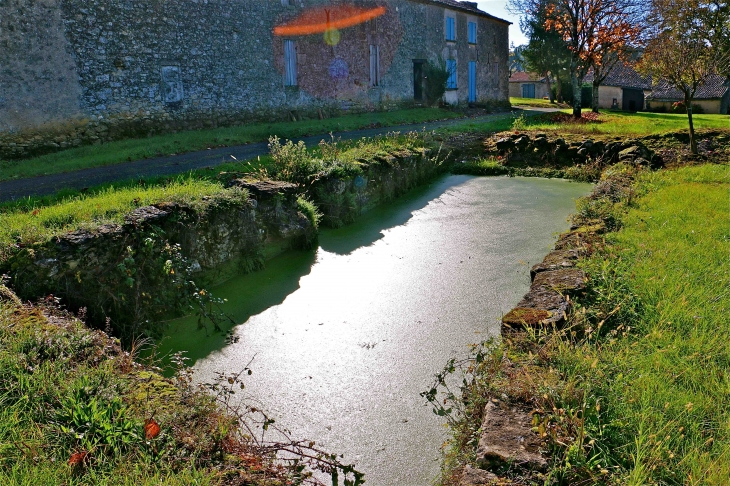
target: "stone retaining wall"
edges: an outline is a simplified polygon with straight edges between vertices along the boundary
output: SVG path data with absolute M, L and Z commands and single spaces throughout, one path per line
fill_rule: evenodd
M 347 178 L 335 177 L 326 177 L 315 181 L 307 190 L 310 197 L 322 212 L 324 224 L 335 228 L 351 222 L 362 213 L 378 205 L 388 201 L 431 179 L 443 170 L 442 159 L 433 155 L 429 149 L 423 149 L 417 153 L 397 154 L 384 157 L 378 157 L 370 161 L 362 160 L 363 174 Z
M 523 332 L 549 332 L 562 328 L 571 306 L 571 297 L 581 294 L 585 288 L 588 277 L 582 270 L 576 267 L 578 260 L 589 256 L 595 249 L 607 227 L 602 221 L 583 221 L 559 237 L 552 251 L 542 261 L 531 268 L 531 287 L 520 302 L 502 318 L 502 335 L 506 340 Z M 499 396 L 489 397 L 482 419 L 475 464 L 466 466 L 462 472 L 460 486 L 513 484 L 497 476 L 512 468 L 521 471 L 527 475 L 544 473 L 549 468 L 548 445 L 533 423 L 534 407 L 523 398 L 518 400 L 503 393 Z M 617 196 L 606 192 L 604 183 L 597 185 L 589 199 L 597 200 Z
M 215 284 L 235 274 L 260 268 L 265 257 L 271 257 L 289 248 L 310 246 L 316 237 L 316 228 L 297 208 L 297 186 L 284 183 L 262 183 L 246 185 L 250 191 L 234 189 L 226 195 L 212 198 L 199 207 L 168 203 L 138 208 L 127 216 L 123 224 L 107 224 L 92 230 L 79 230 L 21 250 L 0 268 L 0 272 L 11 276 L 10 285 L 22 299 L 31 300 L 50 295 L 60 299 L 63 304 L 74 310 L 85 308 L 89 324 L 103 327 L 107 318 L 120 337 L 127 338 L 141 334 L 155 335 L 155 322 L 185 310 L 187 293 L 192 293 L 189 280 L 194 279 L 198 286 Z

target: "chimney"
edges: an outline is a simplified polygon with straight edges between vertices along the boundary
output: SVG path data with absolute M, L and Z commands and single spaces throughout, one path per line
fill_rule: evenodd
M 478 5 L 477 2 L 467 1 L 461 1 L 460 3 L 464 4 L 465 6 L 470 7 L 476 9 L 478 9 Z

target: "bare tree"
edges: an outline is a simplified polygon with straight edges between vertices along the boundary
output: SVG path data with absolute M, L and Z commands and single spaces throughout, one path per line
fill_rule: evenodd
M 717 3 L 701 0 L 654 0 L 651 18 L 655 26 L 652 39 L 648 42 L 645 52 L 639 65 L 640 72 L 647 74 L 682 93 L 688 116 L 691 153 L 697 154 L 697 145 L 694 128 L 692 104 L 699 88 L 709 80 L 712 75 L 730 73 L 730 52 L 726 51 L 710 25 L 705 22 L 708 14 L 712 12 L 710 4 Z

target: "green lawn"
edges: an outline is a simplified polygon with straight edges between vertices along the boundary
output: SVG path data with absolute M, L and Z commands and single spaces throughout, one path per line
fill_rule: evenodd
M 639 137 L 689 129 L 687 115 L 677 114 L 611 112 L 605 111 L 600 114 L 597 122 L 575 123 L 558 123 L 545 121 L 544 117 L 528 118 L 526 122 L 526 129 L 533 131 L 552 132 L 556 135 L 573 135 L 614 137 L 631 136 Z M 693 116 L 695 129 L 730 129 L 730 115 L 717 115 L 705 114 Z M 566 109 L 564 113 L 570 113 Z
M 568 108 L 569 105 L 562 103 L 552 103 L 548 100 L 543 99 L 539 98 L 530 98 L 510 97 L 510 103 L 514 106 L 528 106 L 532 107 L 555 108 Z
M 379 126 L 389 126 L 420 123 L 437 120 L 458 118 L 464 116 L 457 111 L 435 108 L 415 108 L 388 112 L 377 112 L 345 116 L 321 120 L 305 120 L 294 122 L 260 123 L 236 127 L 191 131 L 139 139 L 132 139 L 76 148 L 21 161 L 0 160 L 0 180 L 4 180 L 65 172 L 86 168 L 105 166 L 133 160 L 141 160 L 154 157 L 203 150 L 213 147 L 229 146 L 266 141 L 272 134 L 287 139 L 311 135 Z
M 730 322 L 727 317 L 730 310 L 730 244 L 728 195 L 730 191 L 730 165 L 704 165 L 644 174 L 636 185 L 640 195 L 622 219 L 623 229 L 608 236 L 608 249 L 590 260 L 587 265 L 594 297 L 587 303 L 615 313 L 613 322 L 604 314 L 602 318 L 609 330 L 574 347 L 565 347 L 557 360 L 557 368 L 580 390 L 590 406 L 600 408 L 584 425 L 596 442 L 590 453 L 603 457 L 603 465 L 626 485 L 664 484 L 725 485 L 730 477 L 730 374 Z

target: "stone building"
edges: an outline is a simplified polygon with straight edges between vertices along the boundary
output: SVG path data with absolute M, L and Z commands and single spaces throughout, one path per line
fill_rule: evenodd
M 611 109 L 627 111 L 640 111 L 645 109 L 645 99 L 652 91 L 652 82 L 650 77 L 642 76 L 632 67 L 625 63 L 619 62 L 613 68 L 598 88 L 599 101 L 598 106 L 603 109 Z M 593 80 L 593 74 L 591 70 L 584 79 L 584 83 L 591 84 Z
M 698 88 L 692 103 L 695 113 L 722 114 L 730 114 L 730 79 L 720 75 L 710 75 Z M 647 98 L 647 109 L 652 111 L 671 112 L 675 103 L 684 102 L 684 94 L 663 80 L 655 86 L 652 92 Z
M 510 97 L 521 98 L 532 98 L 536 99 L 549 98 L 550 94 L 550 87 L 546 78 L 535 73 L 518 71 L 513 73 L 509 80 L 509 93 Z
M 444 101 L 454 104 L 508 100 L 508 23 L 479 10 L 475 3 L 450 0 L 425 0 L 357 1 L 351 6 L 362 10 L 382 8 L 384 13 L 367 21 L 321 33 L 306 35 L 273 35 L 274 28 L 297 20 L 313 9 L 328 7 L 328 12 L 343 6 L 343 2 L 319 0 L 34 0 L 5 0 L 0 8 L 0 133 L 16 132 L 25 128 L 70 123 L 74 120 L 125 119 L 149 125 L 164 124 L 173 128 L 224 125 L 244 121 L 254 116 L 265 118 L 307 111 L 321 114 L 323 110 L 372 110 L 421 102 L 424 95 L 423 63 L 442 59 L 453 72 Z

